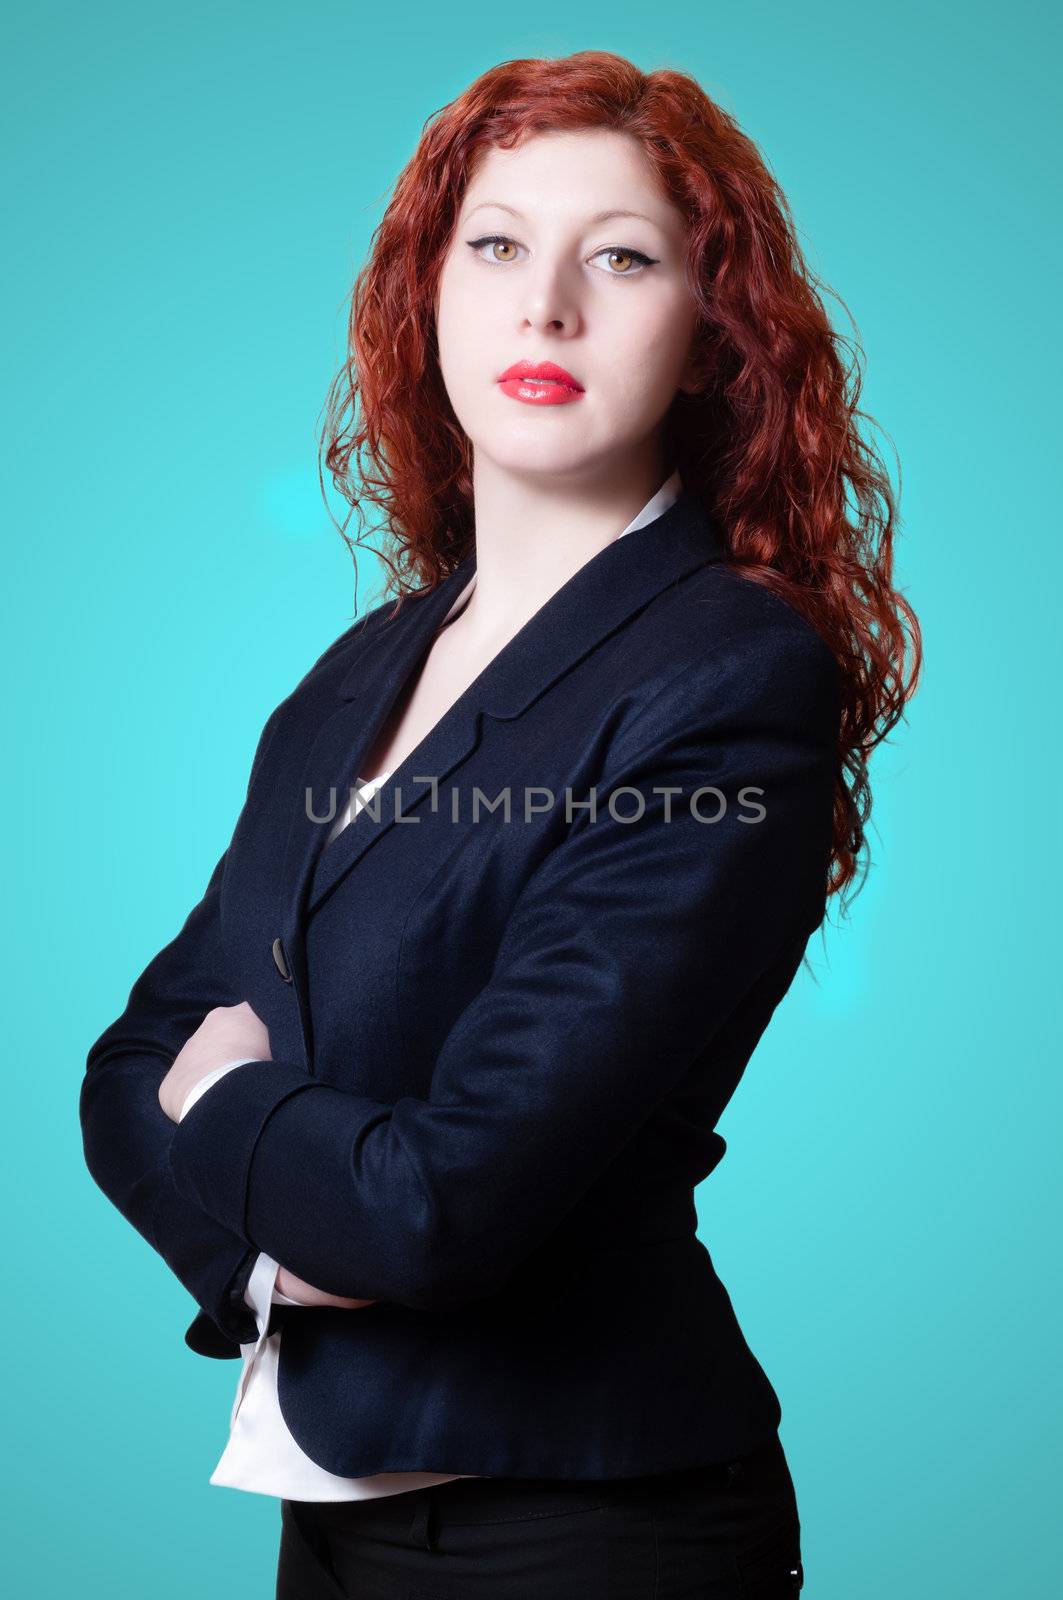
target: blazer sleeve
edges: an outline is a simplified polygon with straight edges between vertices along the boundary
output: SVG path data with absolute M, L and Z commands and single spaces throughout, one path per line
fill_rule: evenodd
M 257 1252 L 242 1234 L 206 1212 L 176 1186 L 167 1156 L 175 1127 L 158 1102 L 158 1088 L 180 1049 L 213 1007 L 238 1003 L 243 997 L 232 988 L 220 931 L 219 900 L 227 850 L 216 864 L 202 898 L 189 914 L 177 936 L 151 960 L 132 986 L 125 1009 L 90 1048 L 81 1085 L 79 1110 L 85 1160 L 94 1180 L 111 1202 L 167 1263 L 204 1312 L 186 1333 L 186 1343 L 199 1353 L 220 1358 L 239 1356 L 239 1344 L 257 1339 L 256 1323 L 244 1294 Z M 262 731 L 251 770 L 247 794 L 276 725 L 274 711 Z
M 187 1201 L 334 1294 L 443 1309 L 497 1292 L 521 1261 L 548 1238 L 682 1079 L 772 961 L 822 921 L 831 836 L 839 709 L 837 663 L 812 630 L 774 627 L 723 653 L 712 668 L 676 674 L 652 699 L 614 750 L 609 781 L 597 789 L 597 817 L 580 810 L 524 885 L 505 928 L 490 978 L 457 1019 L 437 1058 L 429 1097 L 385 1103 L 315 1081 L 294 1063 L 260 1061 L 222 1079 L 183 1119 L 168 1147 L 174 1185 Z

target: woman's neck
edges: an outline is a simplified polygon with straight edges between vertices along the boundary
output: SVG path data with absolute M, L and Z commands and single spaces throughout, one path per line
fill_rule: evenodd
M 617 476 L 617 481 L 587 489 L 548 486 L 486 468 L 477 473 L 475 485 L 476 573 L 474 589 L 460 612 L 464 632 L 485 637 L 510 636 L 532 616 L 588 561 L 615 540 L 669 477 L 671 468 L 654 463 Z

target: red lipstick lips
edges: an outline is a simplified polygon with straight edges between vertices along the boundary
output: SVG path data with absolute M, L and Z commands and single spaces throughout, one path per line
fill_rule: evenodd
M 584 391 L 576 379 L 563 368 L 552 362 L 533 362 L 524 360 L 513 364 L 502 373 L 498 381 L 503 392 L 517 400 L 535 405 L 566 404 L 578 399 Z

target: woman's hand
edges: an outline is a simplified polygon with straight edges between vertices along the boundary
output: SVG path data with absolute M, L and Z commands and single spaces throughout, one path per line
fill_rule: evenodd
M 317 1288 L 303 1280 L 282 1266 L 278 1270 L 275 1282 L 275 1289 L 280 1293 L 309 1306 L 329 1306 L 348 1309 L 355 1309 L 378 1303 L 371 1299 L 357 1299 L 342 1297 Z
M 158 1099 L 166 1115 L 174 1122 L 179 1121 L 184 1101 L 198 1082 L 227 1061 L 243 1057 L 255 1060 L 272 1060 L 268 1030 L 247 1001 L 233 1006 L 215 1008 L 208 1012 L 201 1024 L 182 1047 L 159 1086 Z

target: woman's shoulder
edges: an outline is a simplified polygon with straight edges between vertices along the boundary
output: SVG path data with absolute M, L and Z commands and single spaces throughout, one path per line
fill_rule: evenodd
M 251 772 L 252 782 L 279 727 L 289 727 L 293 720 L 301 723 L 304 716 L 319 720 L 334 699 L 336 687 L 348 669 L 349 662 L 359 640 L 368 640 L 393 606 L 393 599 L 381 603 L 365 613 L 329 643 L 301 675 L 296 683 L 273 708 L 260 733 Z
M 725 563 L 711 561 L 697 570 L 685 585 L 673 618 L 677 631 L 677 642 L 717 654 L 755 656 L 767 648 L 785 655 L 835 661 L 834 652 L 807 617 L 790 600 Z
M 393 597 L 379 603 L 364 613 L 328 644 L 303 673 L 277 709 L 277 713 L 293 701 L 312 695 L 317 690 L 330 688 L 335 680 L 342 679 L 353 653 L 371 640 L 394 607 L 395 601 Z
M 834 651 L 809 620 L 790 601 L 721 562 L 706 564 L 674 587 L 661 593 L 648 611 L 642 649 L 633 637 L 624 653 L 631 670 L 643 678 L 641 700 L 645 703 L 648 690 L 656 715 L 666 715 L 669 707 L 696 709 L 699 705 L 716 713 L 729 703 L 738 715 L 755 707 L 793 715 L 798 721 L 825 713 L 834 720 L 840 687 L 840 668 Z

